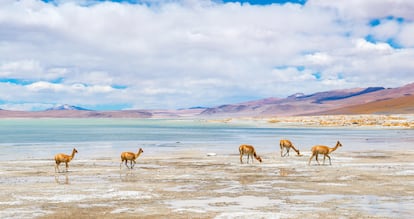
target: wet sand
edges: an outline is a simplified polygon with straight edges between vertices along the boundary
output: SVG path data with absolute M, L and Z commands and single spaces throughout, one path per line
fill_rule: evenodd
M 372 151 L 362 152 L 347 152 L 335 151 L 332 155 L 332 165 L 316 165 L 314 160 L 310 166 L 306 165 L 310 154 L 305 152 L 303 157 L 293 156 L 281 158 L 279 152 L 261 154 L 264 163 L 240 164 L 238 154 L 218 154 L 214 156 L 208 156 L 202 151 L 184 150 L 169 154 L 142 155 L 133 170 L 127 170 L 124 165 L 120 171 L 118 156 L 87 160 L 74 159 L 70 164 L 69 173 L 54 173 L 54 161 L 50 159 L 27 161 L 0 161 L 0 218 L 234 218 L 411 218 L 413 214 L 414 200 L 414 150 L 402 152 Z

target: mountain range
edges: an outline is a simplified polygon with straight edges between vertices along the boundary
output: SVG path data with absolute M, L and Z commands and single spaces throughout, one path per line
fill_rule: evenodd
M 306 95 L 301 93 L 292 95 L 285 98 L 270 98 L 242 103 L 225 105 L 207 109 L 201 113 L 201 115 L 218 116 L 261 116 L 265 117 L 274 116 L 289 116 L 312 115 L 345 114 L 385 114 L 414 113 L 414 82 L 401 87 L 395 88 L 371 87 L 327 91 Z
M 414 82 L 404 86 L 395 88 L 373 87 L 335 90 L 320 92 L 308 95 L 301 93 L 297 93 L 284 98 L 275 98 L 273 97 L 235 104 L 227 104 L 209 108 L 201 107 L 194 107 L 187 109 L 167 110 L 130 110 L 108 111 L 96 111 L 66 104 L 47 109 L 43 111 L 20 111 L 0 110 L 0 118 L 100 118 L 171 118 L 194 117 L 265 117 L 288 116 L 317 115 L 354 114 L 414 114 Z

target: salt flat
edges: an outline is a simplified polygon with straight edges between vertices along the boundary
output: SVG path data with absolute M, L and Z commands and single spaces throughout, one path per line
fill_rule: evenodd
M 184 149 L 168 154 L 155 153 L 138 158 L 137 164 L 133 170 L 127 170 L 124 165 L 120 171 L 118 158 L 104 158 L 73 160 L 68 173 L 54 173 L 54 160 L 16 161 L 0 161 L 0 218 L 196 218 L 411 218 L 414 204 L 414 151 L 405 151 L 347 152 L 335 151 L 332 156 L 332 165 L 307 165 L 309 154 L 302 156 L 278 157 L 276 152 L 261 154 L 264 163 L 240 164 L 238 154 L 219 153 L 215 156 L 209 156 L 202 151 Z

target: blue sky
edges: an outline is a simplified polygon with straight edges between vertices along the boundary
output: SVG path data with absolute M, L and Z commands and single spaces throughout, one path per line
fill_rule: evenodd
M 360 1 L 344 1 L 302 0 L 290 1 L 252 0 L 247 1 L 217 0 L 143 0 L 113 1 L 79 0 L 2 0 L 0 6 L 0 108 L 16 110 L 40 110 L 62 104 L 68 104 L 96 110 L 182 108 L 197 106 L 214 106 L 270 97 L 283 97 L 300 92 L 308 94 L 327 90 L 374 86 L 397 87 L 414 81 L 414 22 L 414 3 L 407 1 L 370 0 Z

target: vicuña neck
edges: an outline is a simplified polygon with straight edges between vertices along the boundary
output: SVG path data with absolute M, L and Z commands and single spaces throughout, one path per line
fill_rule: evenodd
M 330 148 L 330 152 L 332 152 L 336 150 L 339 146 L 338 142 L 334 148 Z

